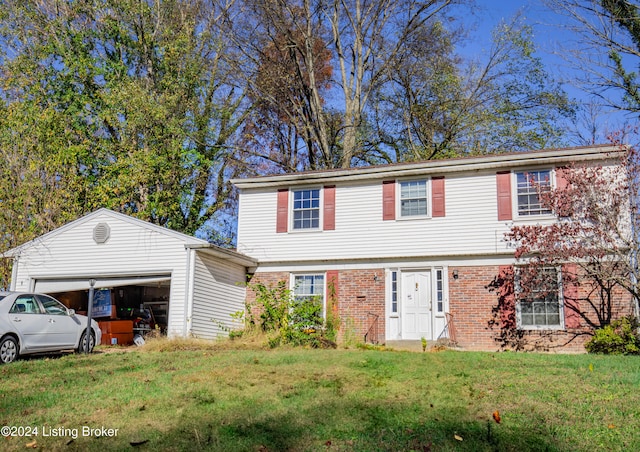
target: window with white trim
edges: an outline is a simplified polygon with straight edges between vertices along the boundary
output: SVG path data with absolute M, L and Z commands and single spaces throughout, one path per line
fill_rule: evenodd
M 436 312 L 440 314 L 444 313 L 444 286 L 443 269 L 438 268 L 440 269 L 436 269 Z
M 540 191 L 547 191 L 551 189 L 551 170 L 532 170 L 534 171 L 516 172 L 517 199 L 517 210 L 519 216 L 546 215 L 551 213 L 551 210 L 544 206 L 540 198 Z
M 302 328 L 309 328 L 316 329 L 322 326 L 323 322 L 325 302 L 324 298 L 325 290 L 325 278 L 324 274 L 301 274 L 299 275 L 293 275 L 293 289 L 294 299 L 296 304 L 291 311 L 289 319 L 292 325 L 296 325 Z M 297 311 L 302 305 L 306 305 L 301 311 Z
M 303 275 L 294 275 L 294 295 L 297 300 L 306 299 L 316 297 L 320 297 L 324 300 L 324 274 L 305 274 Z
M 306 189 L 293 191 L 293 230 L 318 229 L 320 226 L 320 189 Z
M 391 273 L 391 313 L 396 314 L 398 313 L 398 278 L 397 280 L 398 272 L 393 270 Z
M 406 218 L 408 217 L 423 216 L 427 216 L 428 212 L 427 209 L 428 205 L 427 200 L 427 180 L 413 180 L 411 181 L 403 181 L 399 182 L 400 192 L 400 217 Z
M 558 329 L 563 328 L 563 314 L 561 293 L 560 272 L 554 267 L 533 268 L 525 267 L 517 267 L 515 274 L 515 285 L 517 301 L 516 313 L 518 326 L 523 329 Z

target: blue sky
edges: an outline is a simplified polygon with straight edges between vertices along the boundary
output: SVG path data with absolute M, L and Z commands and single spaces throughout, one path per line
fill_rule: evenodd
M 465 53 L 471 51 L 478 55 L 486 55 L 491 45 L 491 32 L 502 20 L 509 21 L 517 12 L 522 11 L 525 22 L 533 27 L 534 37 L 534 43 L 537 49 L 536 55 L 544 62 L 546 71 L 557 80 L 564 82 L 563 87 L 570 97 L 586 103 L 591 97 L 570 81 L 576 76 L 575 70 L 561 57 L 562 51 L 580 39 L 562 27 L 567 19 L 558 15 L 546 7 L 541 0 L 476 0 L 477 10 L 474 16 L 467 18 L 476 28 L 471 34 L 473 38 L 473 44 L 466 49 Z M 604 133 L 621 128 L 624 123 L 632 122 L 628 114 L 608 111 L 598 118 L 598 122 Z

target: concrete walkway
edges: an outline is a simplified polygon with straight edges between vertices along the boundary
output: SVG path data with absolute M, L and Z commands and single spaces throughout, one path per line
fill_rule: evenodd
M 423 352 L 422 341 L 418 340 L 390 340 L 386 342 L 385 347 L 395 350 L 406 351 Z M 446 341 L 427 341 L 427 352 L 431 348 L 435 346 L 443 346 L 448 348 L 459 349 L 450 343 Z
M 423 352 L 421 340 L 390 340 L 386 342 L 385 346 L 395 350 L 408 351 Z M 427 343 L 427 347 L 428 347 L 434 344 L 433 340 Z

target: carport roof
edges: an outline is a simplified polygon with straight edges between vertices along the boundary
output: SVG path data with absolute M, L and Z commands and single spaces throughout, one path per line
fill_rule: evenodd
M 43 235 L 12 249 L 2 253 L 2 257 L 14 257 L 20 254 L 24 250 L 36 244 L 40 243 L 44 240 L 48 240 L 64 232 L 74 228 L 97 217 L 104 215 L 133 224 L 139 227 L 153 231 L 176 239 L 184 242 L 186 248 L 202 249 L 206 249 L 208 253 L 214 254 L 218 257 L 225 259 L 231 260 L 242 265 L 249 266 L 255 265 L 255 261 L 249 257 L 235 251 L 225 249 L 212 244 L 204 240 L 176 231 L 160 226 L 105 208 L 101 208 L 95 211 L 68 223 Z

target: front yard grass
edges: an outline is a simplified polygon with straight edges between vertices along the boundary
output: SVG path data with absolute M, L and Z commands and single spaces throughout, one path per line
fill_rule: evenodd
M 640 357 L 454 352 L 423 353 L 364 350 L 305 350 L 301 349 L 245 350 L 187 347 L 180 350 L 136 351 L 30 359 L 0 367 L 0 425 L 37 428 L 37 436 L 0 438 L 0 450 L 24 450 L 27 445 L 43 450 L 176 450 L 263 451 L 537 451 L 640 451 Z M 83 428 L 118 430 L 116 435 L 83 436 Z

